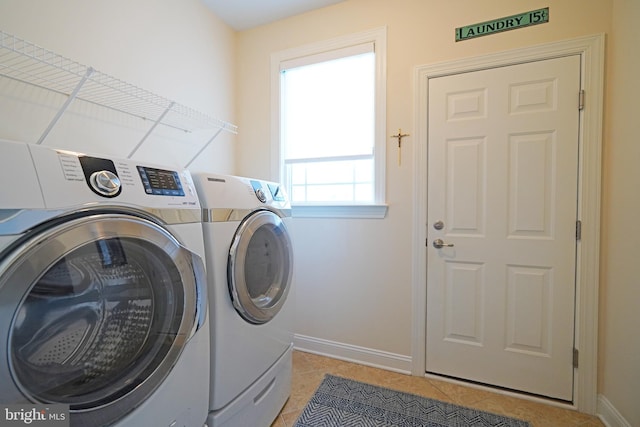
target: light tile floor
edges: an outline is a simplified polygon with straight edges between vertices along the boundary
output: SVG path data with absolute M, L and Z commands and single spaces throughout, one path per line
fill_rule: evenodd
M 291 395 L 278 417 L 270 427 L 291 427 L 327 373 L 422 396 L 529 421 L 532 427 L 568 427 L 572 426 L 589 427 L 604 427 L 598 418 L 571 410 L 543 404 L 438 380 L 406 375 L 298 351 L 293 352 L 293 374 Z

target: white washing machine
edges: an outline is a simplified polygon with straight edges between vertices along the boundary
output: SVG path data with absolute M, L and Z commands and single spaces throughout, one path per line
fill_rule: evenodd
M 131 160 L 118 160 L 11 142 L 0 142 L 0 395 L 0 402 L 30 410 L 37 406 L 58 404 L 68 408 L 70 426 L 178 426 L 203 427 L 208 412 L 209 332 L 200 205 L 189 172 L 172 170 Z
M 268 427 L 276 417 L 290 395 L 293 330 L 292 297 L 288 298 L 292 284 L 293 258 L 291 240 L 285 224 L 290 216 L 290 203 L 282 187 L 275 183 L 234 176 L 195 173 L 193 177 L 203 209 L 203 223 L 207 270 L 209 283 L 211 338 L 211 377 L 209 427 Z

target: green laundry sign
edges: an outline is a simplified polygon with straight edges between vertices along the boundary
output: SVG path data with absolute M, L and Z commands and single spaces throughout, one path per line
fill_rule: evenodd
M 549 7 L 506 17 L 467 26 L 456 28 L 456 42 L 487 35 L 510 30 L 549 22 Z

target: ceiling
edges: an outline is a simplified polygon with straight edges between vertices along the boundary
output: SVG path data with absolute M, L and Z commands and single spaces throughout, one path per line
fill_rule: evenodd
M 233 28 L 239 31 L 245 30 L 312 10 L 338 3 L 345 0 L 235 0 L 231 1 L 227 0 L 202 0 L 206 5 L 220 18 Z

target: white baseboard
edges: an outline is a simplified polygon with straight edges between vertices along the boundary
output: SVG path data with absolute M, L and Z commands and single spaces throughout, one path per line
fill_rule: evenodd
M 325 356 L 369 366 L 411 375 L 412 362 L 411 357 L 383 351 L 317 338 L 296 334 L 294 337 L 294 348 L 301 351 Z
M 600 394 L 598 395 L 597 412 L 598 416 L 604 424 L 608 427 L 631 427 L 631 425 L 620 413 L 612 404 L 606 397 Z

